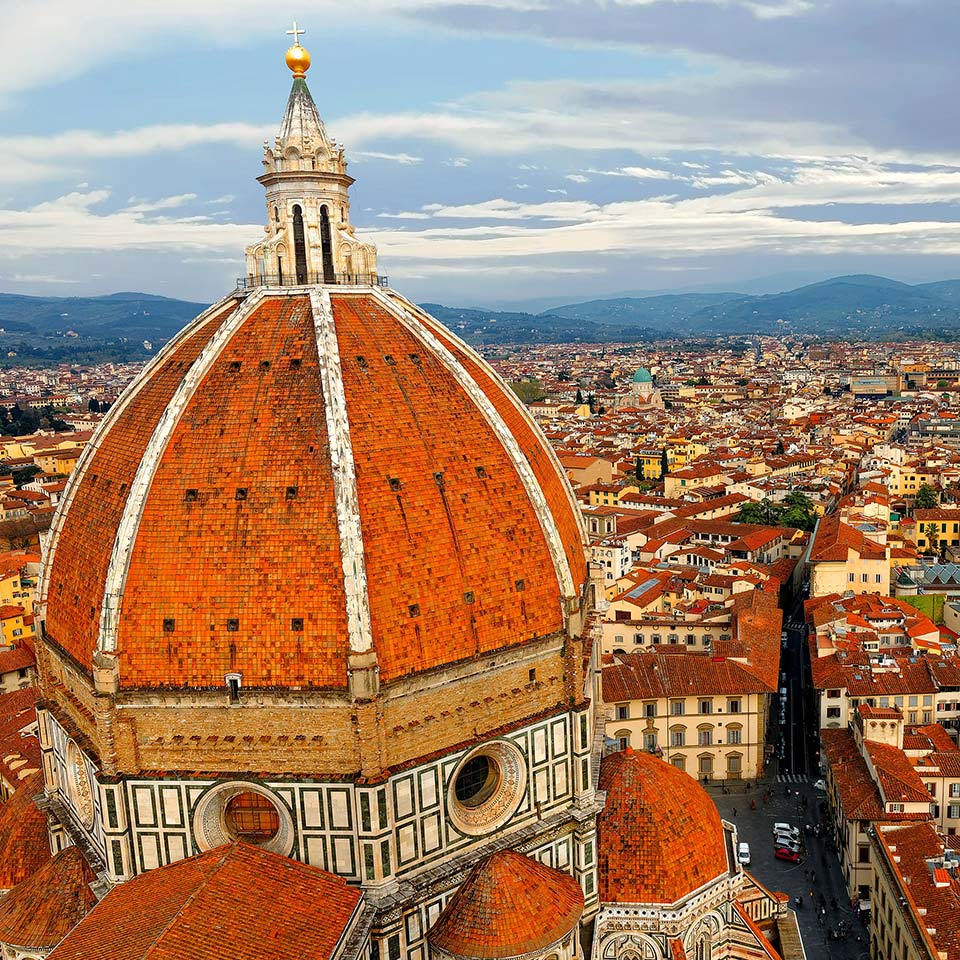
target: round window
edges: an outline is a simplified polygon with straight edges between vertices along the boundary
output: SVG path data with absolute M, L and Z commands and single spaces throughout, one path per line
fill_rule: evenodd
M 249 782 L 228 782 L 215 785 L 201 798 L 193 812 L 193 826 L 196 843 L 201 850 L 206 850 L 237 840 L 252 844 L 288 856 L 293 845 L 294 827 L 290 812 L 282 801 L 265 786 Z
M 495 791 L 500 779 L 499 765 L 491 758 L 483 753 L 469 759 L 460 769 L 455 782 L 455 792 L 457 801 L 469 808 L 478 807 L 488 799 Z
M 280 818 L 277 809 L 269 798 L 261 794 L 246 791 L 230 798 L 224 808 L 224 825 L 228 833 L 234 838 L 255 844 L 263 844 L 274 838 L 280 830 Z
M 464 757 L 454 771 L 448 790 L 448 812 L 453 825 L 462 833 L 469 835 L 482 835 L 497 829 L 507 822 L 521 804 L 526 788 L 526 773 L 523 755 L 513 743 L 506 741 L 495 741 L 476 748 Z

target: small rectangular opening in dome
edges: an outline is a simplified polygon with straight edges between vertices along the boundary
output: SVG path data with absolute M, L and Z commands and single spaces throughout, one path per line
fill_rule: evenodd
M 235 632 L 239 630 L 239 620 L 235 618 L 229 618 L 226 622 L 226 628 L 228 632 Z
M 229 368 L 230 372 L 239 372 L 242 365 L 241 361 L 230 361 Z
M 171 618 L 163 618 L 163 628 L 164 632 L 173 632 L 175 629 L 175 619 Z
M 389 478 L 389 486 L 391 490 L 395 492 L 399 491 L 402 487 L 402 483 L 400 479 L 392 477 L 393 478 Z
M 235 499 L 239 501 L 245 501 L 247 498 L 247 488 L 237 488 L 235 494 Z
M 198 490 L 193 488 L 185 490 L 184 500 L 187 502 L 193 502 L 197 501 L 198 497 Z
M 479 479 L 486 479 L 487 475 L 485 467 L 481 466 L 476 466 L 476 474 Z
M 291 630 L 298 632 L 302 632 L 304 628 L 304 622 L 303 618 L 296 617 L 291 619 Z
M 290 500 L 295 499 L 298 495 L 298 486 L 287 486 L 286 491 L 286 499 Z

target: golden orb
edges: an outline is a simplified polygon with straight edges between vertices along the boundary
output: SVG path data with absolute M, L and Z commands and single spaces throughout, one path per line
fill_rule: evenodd
M 296 43 L 287 50 L 285 57 L 285 61 L 288 67 L 293 73 L 294 78 L 304 78 L 307 70 L 311 67 L 311 59 L 307 50 L 298 43 Z

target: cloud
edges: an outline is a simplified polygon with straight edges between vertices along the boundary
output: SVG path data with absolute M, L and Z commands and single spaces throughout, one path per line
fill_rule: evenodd
M 581 184 L 585 184 L 591 182 L 589 177 L 585 176 L 581 174 L 570 174 L 565 176 L 565 179 L 575 183 Z
M 609 257 L 625 257 L 654 264 L 650 269 L 668 270 L 671 260 L 763 253 L 820 256 L 840 254 L 960 256 L 960 221 L 917 214 L 917 208 L 960 204 L 960 170 L 937 167 L 906 169 L 857 157 L 806 159 L 780 175 L 732 170 L 724 182 L 733 188 L 722 193 L 594 203 L 575 201 L 518 202 L 500 198 L 464 205 L 428 204 L 416 213 L 417 220 L 430 219 L 420 230 L 378 231 L 373 236 L 386 258 L 426 274 L 453 261 L 485 263 L 495 259 L 513 263 L 519 258 L 542 264 L 568 257 L 592 258 L 596 269 L 610 264 Z M 844 204 L 854 205 L 863 212 L 865 222 L 852 222 L 829 212 Z M 888 206 L 910 207 L 911 218 L 885 223 Z
M 469 166 L 471 162 L 468 158 L 462 157 L 455 157 L 443 161 L 444 165 L 456 168 L 463 168 Z
M 405 153 L 388 153 L 373 151 L 352 151 L 350 155 L 352 159 L 356 161 L 367 160 L 381 160 L 399 163 L 402 165 L 415 165 L 423 162 L 423 158 Z
M 202 217 L 149 217 L 151 211 L 179 206 L 184 197 L 166 198 L 167 202 L 139 203 L 111 212 L 102 211 L 112 195 L 106 190 L 91 190 L 84 192 L 76 191 L 22 210 L 0 209 L 0 258 L 21 258 L 57 252 L 113 252 L 129 250 L 172 250 L 178 252 L 194 251 L 230 254 L 237 260 L 244 246 L 262 234 L 262 226 L 216 223 Z

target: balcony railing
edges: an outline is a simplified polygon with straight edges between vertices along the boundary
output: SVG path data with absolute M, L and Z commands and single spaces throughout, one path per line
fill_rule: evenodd
M 338 274 L 326 275 L 322 273 L 308 273 L 299 277 L 292 275 L 277 275 L 249 276 L 237 278 L 237 290 L 245 290 L 263 287 L 282 287 L 329 284 L 340 285 L 389 287 L 389 281 L 387 276 L 370 273 Z

